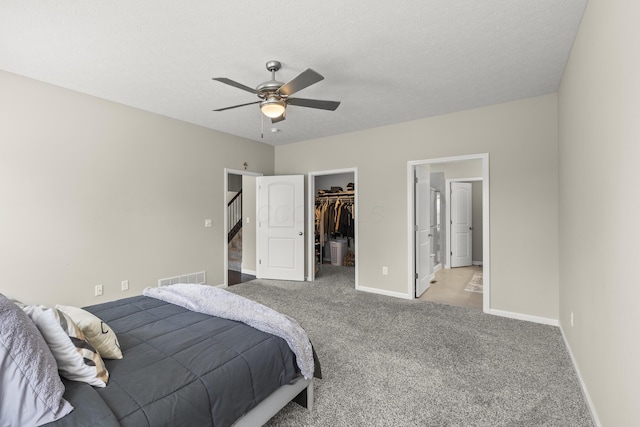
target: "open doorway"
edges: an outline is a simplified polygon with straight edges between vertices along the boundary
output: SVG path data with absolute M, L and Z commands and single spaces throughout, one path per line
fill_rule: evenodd
M 224 226 L 225 244 L 224 251 L 225 283 L 225 287 L 250 280 L 256 277 L 256 193 L 255 178 L 261 174 L 242 170 L 224 169 Z
M 488 154 L 473 155 L 408 162 L 409 237 L 410 247 L 409 267 L 410 273 L 409 293 L 414 298 L 427 299 L 438 302 L 449 303 L 445 298 L 448 294 L 453 305 L 475 306 L 488 312 L 490 308 L 489 197 Z M 452 200 L 452 185 L 464 182 L 469 183 L 461 186 L 471 195 L 471 186 L 477 190 L 475 204 L 470 197 L 461 201 Z M 423 185 L 419 184 L 418 176 L 423 176 Z M 476 220 L 474 225 L 471 219 L 474 211 Z M 461 268 L 452 268 L 452 258 L 455 264 Z M 480 287 L 471 285 L 480 282 Z M 470 305 L 460 301 L 471 301 Z M 436 297 L 429 299 L 430 294 Z
M 308 257 L 307 276 L 309 281 L 314 281 L 316 276 L 325 276 L 330 274 L 353 277 L 354 287 L 357 287 L 358 244 L 357 239 L 358 232 L 357 209 L 357 168 L 344 169 L 314 172 L 309 173 L 308 184 L 308 194 L 309 198 L 308 209 Z

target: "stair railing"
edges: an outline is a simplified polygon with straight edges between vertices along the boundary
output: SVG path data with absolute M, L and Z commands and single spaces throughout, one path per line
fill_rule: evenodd
M 242 189 L 228 202 L 228 236 L 228 242 L 231 242 L 234 236 L 239 232 L 242 227 Z

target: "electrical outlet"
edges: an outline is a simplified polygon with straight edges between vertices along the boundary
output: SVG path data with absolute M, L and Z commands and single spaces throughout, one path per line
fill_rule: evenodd
M 574 325 L 574 314 L 572 311 L 570 314 L 570 324 L 572 328 Z
M 212 226 L 212 219 L 205 219 L 205 225 L 203 225 L 207 228 L 213 227 Z
M 384 266 L 382 268 L 382 274 L 384 275 L 388 275 L 388 267 Z
M 96 285 L 95 288 L 95 296 L 102 296 L 103 294 L 103 285 Z
M 124 291 L 128 290 L 129 288 L 129 281 L 127 280 L 123 280 L 121 283 L 121 290 Z

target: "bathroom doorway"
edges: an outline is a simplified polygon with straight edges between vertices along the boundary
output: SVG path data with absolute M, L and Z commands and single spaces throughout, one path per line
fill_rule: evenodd
M 474 155 L 412 161 L 408 162 L 408 206 L 409 216 L 408 229 L 410 246 L 409 251 L 409 275 L 410 279 L 408 293 L 416 298 L 417 281 L 419 276 L 419 263 L 426 261 L 421 257 L 430 256 L 430 262 L 433 266 L 431 271 L 436 273 L 432 280 L 437 281 L 438 274 L 452 273 L 451 265 L 452 246 L 451 241 L 451 182 L 467 181 L 479 183 L 481 190 L 481 220 L 475 226 L 480 234 L 481 260 L 475 260 L 476 268 L 480 267 L 482 284 L 482 309 L 487 313 L 490 308 L 490 265 L 489 228 L 489 154 Z M 440 198 L 429 197 L 429 208 L 417 209 L 417 200 L 415 192 L 416 178 L 416 171 L 426 167 L 429 171 L 429 185 L 433 190 L 432 194 L 440 193 Z M 417 237 L 418 221 L 417 214 L 420 210 L 439 216 L 440 222 L 429 220 L 429 236 L 432 240 L 429 252 L 419 250 L 419 241 Z M 437 209 L 432 204 L 439 204 L 439 214 L 435 213 Z M 438 257 L 440 261 L 440 267 L 436 267 Z M 439 238 L 438 245 L 434 243 Z

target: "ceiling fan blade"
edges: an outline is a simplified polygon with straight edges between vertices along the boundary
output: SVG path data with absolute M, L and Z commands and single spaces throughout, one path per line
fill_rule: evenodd
M 281 116 L 274 118 L 271 119 L 272 124 L 273 123 L 277 123 L 285 120 L 286 118 L 284 112 Z
M 288 96 L 324 79 L 324 77 L 318 73 L 311 69 L 306 69 L 297 76 L 279 88 L 277 92 L 281 95 Z
M 219 77 L 221 78 L 212 78 L 212 79 L 226 84 L 255 94 L 259 93 L 254 89 L 252 88 L 227 78 Z
M 289 98 L 286 100 L 286 104 L 319 109 L 329 110 L 333 111 L 337 109 L 341 102 L 336 101 L 320 100 L 313 99 L 295 98 Z
M 262 101 L 255 101 L 253 102 L 247 103 L 223 108 L 212 110 L 217 112 L 219 111 L 223 111 L 240 107 L 250 105 L 258 103 Z

